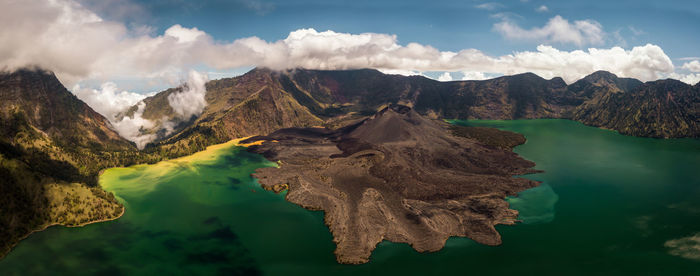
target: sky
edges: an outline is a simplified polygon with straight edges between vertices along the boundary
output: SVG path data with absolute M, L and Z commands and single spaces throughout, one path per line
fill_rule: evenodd
M 192 95 L 183 95 L 182 99 L 200 99 L 205 92 L 198 88 L 206 80 L 239 75 L 257 66 L 273 68 L 342 69 L 374 68 L 386 73 L 424 76 L 442 81 L 489 78 L 526 72 L 532 72 L 548 79 L 559 76 L 569 84 L 597 70 L 607 70 L 621 77 L 631 77 L 646 81 L 668 78 L 675 78 L 690 84 L 700 82 L 700 37 L 697 30 L 700 25 L 700 1 L 602 0 L 570 1 L 553 0 L 463 1 L 367 0 L 222 0 L 200 1 L 172 0 L 0 0 L 0 70 L 9 71 L 25 67 L 38 67 L 53 71 L 72 92 L 110 120 L 126 107 L 135 105 L 146 96 L 171 87 L 187 84 Z M 175 105 L 184 102 L 174 98 L 170 105 Z

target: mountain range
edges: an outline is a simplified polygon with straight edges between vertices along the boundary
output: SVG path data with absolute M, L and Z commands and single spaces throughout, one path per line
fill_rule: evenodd
M 671 79 L 643 83 L 634 79 L 620 78 L 608 72 L 598 71 L 568 86 L 560 77 L 547 80 L 531 73 L 500 77 L 488 80 L 439 82 L 420 76 L 387 75 L 372 69 L 329 71 L 298 69 L 277 71 L 264 68 L 256 68 L 241 76 L 210 81 L 206 85 L 206 106 L 200 115 L 189 118 L 179 118 L 167 101 L 170 94 L 181 91 L 182 87 L 169 89 L 144 99 L 142 110 L 137 104 L 118 116 L 131 118 L 139 111 L 143 118 L 158 122 L 153 128 L 140 130 L 145 134 L 154 134 L 158 138 L 141 150 L 137 149 L 136 144 L 121 137 L 105 118 L 76 97 L 62 85 L 53 73 L 37 69 L 26 69 L 0 74 L 0 184 L 0 225 L 7 225 L 0 228 L 0 256 L 8 252 L 13 245 L 33 231 L 55 224 L 74 226 L 118 217 L 124 208 L 114 198 L 97 187 L 97 175 L 105 168 L 152 162 L 195 153 L 210 145 L 242 137 L 268 134 L 283 128 L 320 126 L 335 129 L 361 121 L 392 104 L 407 105 L 420 115 L 434 119 L 515 119 L 560 118 L 575 120 L 588 125 L 615 130 L 626 135 L 663 138 L 700 137 L 700 84 L 693 86 Z M 163 125 L 166 121 L 171 124 L 165 132 Z
M 491 80 L 441 82 L 418 76 L 387 75 L 372 69 L 337 71 L 326 71 L 298 69 L 281 71 L 257 68 L 241 76 L 211 81 L 206 86 L 206 99 L 208 104 L 200 117 L 179 125 L 179 129 L 173 135 L 160 137 L 152 146 L 156 147 L 186 141 L 203 144 L 222 142 L 239 137 L 269 133 L 282 127 L 300 127 L 320 125 L 338 127 L 373 114 L 387 104 L 404 104 L 412 107 L 421 114 L 435 119 L 515 119 L 560 118 L 575 120 L 588 125 L 615 130 L 626 135 L 663 138 L 700 137 L 700 94 L 698 85 L 693 86 L 671 79 L 643 83 L 637 79 L 620 78 L 608 72 L 598 71 L 568 86 L 560 77 L 547 80 L 531 73 L 500 77 Z M 146 99 L 143 115 L 146 119 L 174 118 L 172 109 L 164 99 L 176 90 L 169 89 Z

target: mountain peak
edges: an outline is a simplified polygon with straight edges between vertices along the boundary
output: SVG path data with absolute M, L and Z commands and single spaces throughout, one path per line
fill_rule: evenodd
M 8 80 L 13 79 L 17 81 L 28 82 L 45 82 L 56 83 L 60 84 L 60 82 L 52 71 L 43 69 L 38 67 L 25 67 L 13 71 L 9 71 L 0 73 L 0 79 Z
M 591 82 L 596 82 L 603 79 L 604 80 L 614 80 L 618 78 L 615 74 L 603 70 L 599 70 L 583 78 L 583 80 L 585 80 Z
M 567 84 L 566 83 L 561 77 L 555 77 L 549 80 L 549 81 L 554 84 L 555 87 L 566 87 Z
M 514 79 L 523 80 L 527 79 L 530 80 L 547 80 L 534 73 L 530 72 L 524 72 L 526 73 L 522 73 L 509 76 Z

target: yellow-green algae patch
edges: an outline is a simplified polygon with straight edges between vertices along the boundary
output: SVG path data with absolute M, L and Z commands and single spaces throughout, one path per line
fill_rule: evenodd
M 205 178 L 217 178 L 214 176 L 201 173 L 201 167 L 214 165 L 219 162 L 222 155 L 227 152 L 234 151 L 236 147 L 246 147 L 254 144 L 240 144 L 240 141 L 247 139 L 247 137 L 232 140 L 225 143 L 209 146 L 204 150 L 191 155 L 169 160 L 159 162 L 155 164 L 144 164 L 127 167 L 112 168 L 104 171 L 100 176 L 99 183 L 104 190 L 114 193 L 116 197 L 128 208 L 128 202 L 122 195 L 126 193 L 143 194 L 152 192 L 160 184 L 167 183 L 169 179 L 181 177 L 185 174 L 188 176 L 193 176 Z M 199 189 L 195 186 L 189 186 L 190 192 L 197 194 Z M 271 166 L 276 164 L 270 163 Z

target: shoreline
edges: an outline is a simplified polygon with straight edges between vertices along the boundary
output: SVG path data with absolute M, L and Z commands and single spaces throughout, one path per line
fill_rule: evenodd
M 113 218 L 102 219 L 93 221 L 89 221 L 81 224 L 68 226 L 69 225 L 63 225 L 60 223 L 52 223 L 43 225 L 37 229 L 31 231 L 17 240 L 15 243 L 10 246 L 8 251 L 0 254 L 0 262 L 21 242 L 26 239 L 33 234 L 44 231 L 50 227 L 57 226 L 62 226 L 68 228 L 77 228 L 86 226 L 92 224 L 116 220 L 122 217 L 125 213 L 126 207 L 120 203 L 123 207 L 119 215 Z

